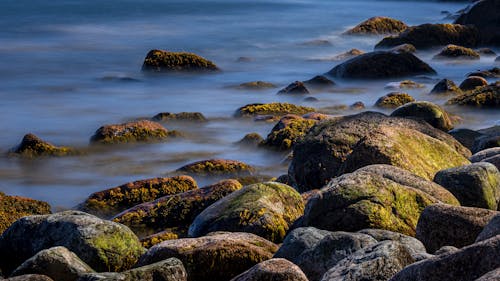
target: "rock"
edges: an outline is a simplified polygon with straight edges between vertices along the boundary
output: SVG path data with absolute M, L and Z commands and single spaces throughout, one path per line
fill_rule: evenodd
M 243 90 L 263 90 L 267 89 L 276 88 L 277 86 L 269 82 L 261 81 L 251 81 L 253 82 L 248 82 L 240 84 L 237 88 Z
M 498 214 L 487 218 L 491 218 L 484 227 L 479 234 L 476 239 L 475 242 L 480 242 L 491 238 L 496 236 L 500 234 L 500 215 Z
M 87 200 L 77 207 L 79 210 L 99 216 L 108 218 L 116 214 L 141 203 L 148 202 L 164 196 L 180 193 L 198 188 L 196 181 L 191 176 L 177 176 L 171 177 L 155 178 L 135 181 L 91 194 Z
M 165 230 L 154 234 L 141 238 L 140 240 L 142 244 L 145 248 L 150 248 L 155 245 L 167 240 L 173 240 L 187 237 L 187 233 L 188 227 L 170 227 L 172 228 L 168 228 Z
M 477 76 L 485 78 L 500 78 L 500 68 L 496 67 L 493 68 L 488 70 L 480 70 L 472 72 L 467 74 L 468 78 L 470 76 Z
M 302 215 L 304 210 L 304 205 L 300 194 L 288 185 L 272 182 L 266 182 L 249 185 L 221 199 L 207 208 L 199 214 L 191 225 L 188 234 L 191 237 L 198 237 L 214 231 L 242 231 L 256 234 L 269 240 L 275 242 L 281 242 L 284 238 L 287 231 L 296 219 Z
M 485 129 L 478 130 L 478 133 L 483 134 L 474 139 L 474 141 L 471 150 L 474 153 L 490 148 L 499 147 L 500 145 L 500 126 L 493 126 L 493 127 Z M 498 85 L 500 86 L 500 82 Z
M 349 106 L 350 109 L 355 110 L 361 110 L 365 109 L 365 106 L 363 102 L 359 101 L 356 102 Z
M 21 143 L 16 147 L 12 151 L 12 153 L 23 157 L 32 158 L 44 156 L 65 156 L 78 154 L 76 150 L 68 147 L 58 147 L 39 138 L 33 134 L 25 134 Z
M 479 87 L 487 86 L 488 84 L 488 82 L 483 78 L 479 76 L 468 76 L 459 86 L 461 90 L 466 91 L 473 90 Z
M 333 81 L 322 75 L 318 75 L 306 81 L 303 81 L 303 84 L 308 87 L 314 89 L 319 89 L 317 90 L 328 88 L 335 86 L 335 83 Z
M 483 150 L 482 150 L 476 153 L 470 158 L 471 162 L 486 162 L 490 163 L 494 165 L 500 170 L 500 147 L 492 147 L 494 148 L 490 148 Z
M 81 277 L 78 281 L 134 281 L 138 280 L 143 281 L 187 281 L 187 273 L 181 261 L 175 258 L 170 258 L 148 265 L 147 265 L 119 273 L 97 273 L 87 274 Z
M 25 275 L 9 278 L 5 279 L 1 279 L 1 280 L 8 281 L 52 281 L 54 280 L 44 275 L 32 274 L 27 274 L 29 275 Z
M 257 133 L 248 133 L 250 134 L 246 134 L 241 140 L 237 142 L 238 144 L 248 146 L 256 146 L 262 143 L 265 140 Z
M 323 238 L 331 233 L 330 231 L 322 230 L 312 227 L 300 227 L 295 229 L 288 233 L 283 242 L 281 246 L 275 254 L 273 258 L 285 258 L 293 262 L 306 250 L 314 248 Z
M 453 125 L 449 115 L 444 109 L 437 105 L 433 103 L 425 101 L 418 101 L 416 102 L 407 103 L 399 107 L 392 112 L 390 116 L 409 118 L 414 119 L 420 121 L 424 121 L 428 123 L 432 126 L 438 129 L 442 130 L 446 132 L 453 129 Z
M 8 274 L 26 260 L 42 250 L 58 246 L 63 246 L 74 253 L 87 264 L 97 271 L 104 271 L 108 270 L 119 271 L 128 269 L 133 266 L 144 250 L 137 237 L 128 227 L 114 222 L 106 221 L 85 213 L 77 211 L 67 211 L 50 215 L 41 215 L 24 217 L 13 224 L 4 232 L 0 240 L 0 266 L 3 272 Z
M 176 172 L 181 173 L 185 173 L 190 175 L 207 176 L 248 176 L 253 174 L 255 170 L 252 166 L 249 165 L 240 161 L 233 160 L 219 159 L 209 159 L 195 162 L 188 164 L 176 170 Z
M 299 81 L 296 81 L 290 84 L 286 87 L 278 92 L 278 94 L 309 94 L 309 92 L 304 83 Z
M 448 132 L 451 135 L 457 140 L 464 146 L 471 150 L 474 142 L 477 137 L 482 136 L 482 134 L 476 131 L 464 128 L 459 128 L 461 129 L 454 129 Z
M 454 23 L 466 25 L 473 25 L 479 29 L 480 37 L 482 45 L 491 45 L 500 46 L 500 31 L 498 30 L 498 26 L 500 22 L 500 16 L 498 12 L 500 9 L 500 3 L 495 0 L 484 0 L 482 1 L 478 1 L 473 5 L 466 10 Z
M 474 60 L 478 60 L 480 59 L 480 55 L 472 49 L 464 47 L 451 44 L 449 44 L 441 50 L 438 54 L 433 57 L 433 59 L 442 59 L 440 60 L 449 59 L 459 59 Z
M 447 201 L 453 201 L 453 197 L 446 194 L 442 187 L 436 185 L 430 190 L 430 186 L 420 189 L 416 183 L 403 184 L 404 180 L 400 182 L 392 179 L 391 175 L 384 176 L 379 172 L 371 172 L 369 166 L 368 170 L 361 169 L 353 173 L 343 175 L 333 179 L 315 195 L 308 202 L 300 226 L 312 226 L 322 229 L 333 231 L 356 231 L 368 228 L 375 228 L 389 230 L 407 235 L 414 236 L 418 218 L 426 206 L 439 202 L 438 197 L 447 198 Z M 428 193 L 436 194 L 435 198 Z M 429 189 L 429 193 L 424 192 Z
M 454 94 L 452 95 L 460 94 L 462 93 L 461 89 L 458 87 L 456 85 L 452 80 L 446 79 L 442 79 L 437 83 L 431 91 L 430 94 Z
M 395 108 L 410 102 L 416 101 L 413 97 L 406 93 L 402 92 L 392 92 L 382 97 L 381 97 L 376 101 L 375 106 L 385 108 Z
M 170 136 L 173 136 L 173 131 L 171 132 L 164 128 L 161 124 L 147 120 L 139 120 L 141 121 L 127 122 L 129 123 L 107 125 L 100 127 L 90 139 L 90 143 L 106 144 L 110 144 L 134 142 L 156 141 L 163 140 Z
M 358 251 L 342 260 L 326 272 L 320 280 L 324 281 L 386 281 L 406 266 L 413 263 L 414 260 L 403 245 L 394 241 L 384 241 L 377 244 Z
M 309 281 L 305 275 L 299 267 L 289 261 L 285 259 L 278 258 L 274 258 L 269 260 L 262 262 L 254 266 L 250 269 L 230 280 L 233 281 Z
M 137 233 L 149 233 L 154 233 L 172 227 L 182 227 L 187 228 L 195 218 L 199 214 L 206 208 L 220 199 L 241 188 L 242 186 L 237 180 L 225 180 L 203 188 L 198 188 L 181 193 L 162 197 L 150 202 L 143 203 L 135 206 L 119 214 L 113 218 L 113 221 L 126 225 Z
M 498 268 L 496 269 L 491 271 L 477 279 L 473 280 L 476 281 L 499 281 L 500 279 L 500 268 Z
M 145 59 L 142 67 L 142 71 L 151 72 L 211 72 L 219 70 L 217 66 L 212 62 L 204 58 L 192 53 L 180 52 L 173 52 L 162 50 L 150 50 Z
M 500 249 L 500 237 L 497 236 L 488 240 L 465 247 L 451 254 L 437 256 L 408 266 L 391 278 L 390 281 L 415 281 L 419 280 L 434 281 L 450 280 L 459 281 L 466 281 L 473 280 L 500 266 L 500 261 L 499 257 Z
M 310 119 L 306 119 L 296 115 L 286 115 L 281 118 L 279 122 L 273 127 L 271 131 L 263 142 L 263 145 L 275 148 L 279 150 L 287 150 L 291 149 L 298 139 L 307 133 L 307 131 L 318 121 Z
M 293 157 L 288 172 L 289 176 L 296 184 L 297 189 L 301 192 L 322 187 L 332 178 L 341 174 L 351 172 L 361 167 L 373 164 L 387 164 L 400 167 L 427 179 L 433 179 L 435 173 L 440 170 L 469 163 L 465 157 L 470 157 L 470 152 L 449 135 L 426 124 L 405 118 L 389 117 L 380 113 L 368 112 L 358 114 L 330 120 L 324 120 L 312 128 L 293 148 Z
M 446 169 L 438 172 L 435 176 L 434 181 L 449 190 L 460 202 L 462 206 L 474 207 L 497 210 L 500 199 L 500 172 L 492 163 L 481 162 L 468 165 Z
M 17 196 L 10 196 L 3 194 L 5 193 L 0 192 L 0 235 L 13 223 L 17 220 L 25 216 L 32 215 L 42 215 L 51 213 L 51 208 L 49 204 L 45 202 L 23 197 Z
M 354 48 L 344 53 L 337 55 L 331 59 L 335 61 L 338 60 L 343 60 L 350 59 L 357 56 L 366 53 L 360 50 Z
M 480 37 L 478 29 L 476 27 L 457 24 L 424 24 L 410 27 L 403 32 L 396 36 L 388 37 L 385 38 L 375 45 L 375 49 L 388 48 L 403 44 L 412 44 L 418 49 L 424 49 L 451 44 L 468 47 L 473 47 L 478 45 L 480 41 Z
M 403 44 L 396 46 L 390 49 L 389 50 L 389 51 L 397 53 L 414 53 L 417 51 L 414 45 L 410 44 Z
M 141 266 L 153 263 L 171 257 L 175 257 L 181 260 L 185 267 L 188 274 L 188 281 L 209 280 L 229 280 L 260 262 L 270 259 L 278 247 L 273 243 L 266 240 L 256 235 L 248 233 L 226 233 L 218 232 L 207 236 L 196 238 L 189 238 L 165 241 L 152 247 L 147 253 L 142 256 L 137 266 Z
M 82 274 L 96 272 L 91 268 L 72 252 L 64 247 L 53 247 L 53 248 L 42 250 L 19 266 L 10 276 L 18 276 L 28 274 L 38 274 L 47 276 L 58 281 L 73 281 L 78 279 Z
M 449 104 L 464 105 L 480 107 L 500 107 L 500 83 L 492 84 L 472 90 L 451 99 L 447 103 Z
M 359 24 L 355 27 L 345 32 L 345 34 L 352 35 L 364 35 L 369 34 L 373 35 L 386 34 L 396 34 L 401 32 L 408 28 L 406 24 L 401 21 L 387 17 L 373 17 Z
M 426 254 L 426 249 L 424 245 L 416 238 L 399 233 L 380 229 L 364 229 L 357 232 L 361 233 L 366 234 L 371 236 L 379 242 L 384 241 L 392 241 L 397 242 L 404 246 L 413 259 L 416 260 L 423 254 Z
M 206 122 L 207 120 L 203 114 L 199 112 L 184 112 L 174 113 L 166 112 L 162 112 L 157 114 L 151 119 L 154 121 L 160 122 L 175 121 L 191 121 L 202 122 Z
M 352 79 L 378 79 L 402 77 L 406 76 L 422 74 L 436 74 L 435 70 L 412 54 L 408 53 L 398 53 L 378 51 L 360 55 L 334 67 L 327 74 L 334 77 Z
M 458 248 L 451 246 L 444 246 L 440 248 L 433 254 L 438 255 L 447 255 L 455 252 L 458 251 Z
M 416 238 L 420 240 L 425 246 L 429 253 L 433 253 L 443 246 L 454 246 L 458 248 L 473 244 L 480 232 L 492 217 L 498 213 L 494 211 L 485 209 L 478 208 L 454 206 L 443 204 L 437 204 L 425 208 L 421 215 L 417 225 Z
M 425 88 L 425 85 L 423 84 L 418 83 L 411 80 L 402 80 L 404 81 L 396 82 L 392 82 L 388 84 L 385 88 L 388 89 L 396 89 L 394 90 L 401 89 L 412 89 Z
M 310 107 L 298 106 L 293 104 L 287 103 L 274 103 L 262 104 L 249 104 L 239 108 L 234 115 L 237 117 L 243 117 L 259 115 L 264 115 L 283 116 L 287 114 L 295 114 L 300 115 L 315 111 L 315 109 Z
M 332 45 L 330 41 L 323 39 L 318 39 L 309 41 L 306 42 L 300 43 L 300 45 L 305 46 L 330 46 Z
M 495 62 L 500 62 L 500 56 L 498 56 L 495 60 Z
M 483 56 L 487 56 L 494 57 L 498 55 L 491 49 L 489 48 L 480 48 L 475 50 L 476 52 Z

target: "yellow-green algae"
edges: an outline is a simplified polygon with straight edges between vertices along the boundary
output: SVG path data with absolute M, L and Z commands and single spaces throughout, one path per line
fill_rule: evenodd
M 375 104 L 375 105 L 379 107 L 390 108 L 395 108 L 410 102 L 416 101 L 413 97 L 406 93 L 402 92 L 392 92 L 388 94 L 379 98 Z
M 42 215 L 51 213 L 51 208 L 49 204 L 45 202 L 22 197 L 16 196 L 10 196 L 3 194 L 5 193 L 0 192 L 0 235 L 14 222 L 22 217 L 30 215 Z
M 296 143 L 298 139 L 306 134 L 309 129 L 317 123 L 317 120 L 307 119 L 297 116 L 297 117 L 282 121 L 274 127 L 262 144 L 268 146 L 276 148 L 280 150 L 289 150 Z
M 275 102 L 273 103 L 269 103 L 265 104 L 259 103 L 245 105 L 237 110 L 235 115 L 238 117 L 246 116 L 265 115 L 274 115 L 280 116 L 288 114 L 295 114 L 300 115 L 315 111 L 315 109 L 311 107 L 300 106 L 288 103 L 283 103 Z
M 121 124 L 108 125 L 100 127 L 91 138 L 91 143 L 108 144 L 135 142 L 159 141 L 165 139 L 168 137 L 174 137 L 179 136 L 179 132 L 175 131 L 169 131 L 162 126 L 161 124 L 147 120 L 140 120 L 138 121 Z
M 147 55 L 144 61 L 142 68 L 143 71 L 158 72 L 181 71 L 199 72 L 200 71 L 216 71 L 220 69 L 212 62 L 195 54 L 186 52 L 173 52 L 162 50 L 151 50 Z
M 52 144 L 42 140 L 33 134 L 26 134 L 23 138 L 21 144 L 12 152 L 23 157 L 32 158 L 44 156 L 61 156 L 76 155 L 80 153 L 73 148 L 65 147 L 57 147 Z
M 349 35 L 358 34 L 392 34 L 401 32 L 407 29 L 407 25 L 401 21 L 394 19 L 386 17 L 373 17 L 359 24 L 355 27 L 347 31 L 345 34 L 351 34 Z
M 434 59 L 449 59 L 456 58 L 465 59 L 478 60 L 480 59 L 480 55 L 472 49 L 464 47 L 451 44 L 449 44 L 440 51 L 440 53 L 435 56 L 434 55 Z
M 450 104 L 463 105 L 481 107 L 500 107 L 500 82 L 496 82 L 487 86 L 477 88 L 473 90 L 464 93 L 458 96 L 451 99 L 446 103 Z
M 250 175 L 256 170 L 251 166 L 242 162 L 234 160 L 220 159 L 210 159 L 208 160 L 203 160 L 188 164 L 178 169 L 177 172 L 180 172 L 195 175 L 207 176 L 228 175 Z

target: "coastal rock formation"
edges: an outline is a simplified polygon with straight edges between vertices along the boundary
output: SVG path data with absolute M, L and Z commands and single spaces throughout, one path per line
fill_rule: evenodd
M 417 239 L 416 238 L 399 233 L 386 230 L 378 229 L 364 229 L 357 232 L 361 233 L 366 234 L 371 236 L 379 242 L 384 241 L 394 241 L 399 243 L 404 246 L 413 259 L 416 260 L 420 259 L 423 254 L 424 256 L 427 252 L 425 247 L 422 242 Z
M 345 34 L 352 35 L 368 35 L 391 34 L 396 34 L 401 32 L 408 28 L 406 24 L 401 21 L 387 17 L 373 17 L 359 24 L 355 27 L 345 32 Z
M 246 176 L 252 175 L 255 170 L 252 166 L 240 161 L 223 159 L 209 159 L 195 162 L 188 164 L 176 170 L 179 173 L 183 173 L 191 175 L 206 176 L 229 176 L 233 177 Z
M 49 204 L 45 202 L 23 197 L 17 196 L 10 196 L 0 192 L 0 235 L 13 223 L 17 220 L 25 216 L 32 215 L 43 215 L 51 213 L 51 208 Z
M 308 119 L 295 115 L 287 115 L 282 117 L 279 122 L 275 125 L 262 144 L 266 146 L 272 147 L 281 150 L 286 150 L 291 149 L 298 139 L 307 133 L 307 132 L 313 125 L 317 123 L 317 120 L 312 119 Z
M 65 156 L 77 154 L 77 153 L 74 149 L 67 147 L 58 147 L 41 139 L 35 135 L 30 133 L 24 136 L 21 143 L 16 147 L 12 151 L 12 153 L 25 157 L 32 158 L 44 156 Z
M 250 82 L 246 82 L 241 84 L 237 86 L 238 89 L 245 90 L 263 90 L 267 89 L 276 88 L 277 86 L 272 83 L 263 81 L 254 81 Z
M 155 50 L 148 51 L 142 67 L 142 71 L 151 72 L 170 72 L 174 71 L 176 72 L 180 71 L 187 72 L 210 72 L 219 70 L 217 66 L 212 62 L 204 58 L 192 53 L 180 52 L 173 52 L 162 50 Z
M 480 59 L 480 55 L 472 49 L 464 47 L 451 44 L 449 44 L 441 50 L 438 54 L 433 57 L 433 59 L 438 59 L 442 60 L 451 59 L 474 60 L 478 60 Z
M 96 144 L 110 144 L 134 142 L 159 141 L 163 140 L 170 136 L 175 136 L 175 131 L 169 131 L 160 124 L 149 120 L 142 120 L 120 124 L 105 125 L 99 128 L 91 138 L 89 142 Z
M 237 117 L 244 117 L 249 116 L 264 115 L 283 116 L 287 114 L 295 114 L 300 115 L 316 111 L 315 109 L 310 107 L 300 106 L 288 103 L 271 103 L 265 104 L 257 103 L 255 104 L 249 104 L 239 108 L 234 115 Z
M 304 81 L 303 80 L 304 85 L 312 89 L 318 90 L 330 88 L 336 85 L 333 81 L 322 75 L 318 75 L 308 80 Z
M 471 162 L 487 162 L 492 164 L 496 166 L 499 170 L 500 172 L 500 147 L 492 147 L 494 148 L 490 148 L 483 150 L 482 150 L 476 153 L 470 157 Z
M 206 122 L 207 120 L 203 114 L 199 112 L 184 112 L 174 113 L 166 112 L 162 112 L 157 114 L 152 118 L 152 121 L 160 122 L 175 121 L 182 121 L 201 122 Z

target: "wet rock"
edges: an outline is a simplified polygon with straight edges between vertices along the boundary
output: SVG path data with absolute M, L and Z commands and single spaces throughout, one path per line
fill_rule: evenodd
M 161 124 L 147 120 L 141 120 L 139 121 L 131 122 L 120 124 L 107 125 L 100 127 L 90 139 L 90 143 L 106 144 L 110 144 L 134 142 L 157 141 L 163 140 L 170 136 L 173 136 L 174 131 L 170 132 L 161 125 Z
M 290 84 L 286 87 L 278 92 L 278 94 L 309 94 L 309 92 L 304 83 L 299 81 L 296 81 Z
M 427 124 L 406 118 L 390 117 L 380 113 L 370 112 L 363 113 L 330 120 L 324 120 L 312 128 L 293 148 L 293 157 L 288 173 L 290 177 L 296 184 L 297 189 L 301 192 L 322 187 L 332 178 L 341 174 L 351 172 L 361 167 L 373 164 L 388 164 L 403 168 L 417 175 L 431 180 L 437 171 L 444 169 L 469 163 L 465 157 L 470 157 L 470 152 L 451 136 Z
M 476 239 L 476 242 L 480 242 L 491 238 L 496 236 L 500 234 L 500 215 L 498 214 L 491 217 L 487 217 L 490 218 L 486 225 L 479 234 Z
M 249 185 L 223 198 L 210 206 L 198 215 L 191 225 L 189 229 L 188 235 L 192 237 L 198 237 L 214 231 L 242 231 L 256 234 L 269 240 L 275 242 L 281 242 L 284 238 L 287 231 L 296 219 L 302 215 L 304 210 L 304 205 L 300 194 L 288 185 L 272 182 L 267 182 Z
M 413 97 L 406 93 L 402 92 L 392 92 L 382 97 L 381 97 L 376 101 L 375 106 L 385 108 L 395 108 L 410 102 L 416 101 Z
M 493 164 L 482 162 L 448 169 L 440 171 L 436 174 L 434 181 L 447 189 L 459 200 L 461 205 L 464 206 L 484 208 L 493 210 L 497 210 L 498 204 L 500 200 L 500 173 L 496 167 Z
M 239 89 L 246 90 L 263 90 L 267 89 L 276 88 L 277 86 L 269 82 L 261 81 L 251 81 L 253 82 L 248 82 L 240 84 L 237 88 Z
M 304 86 L 306 86 L 313 89 L 321 89 L 330 88 L 334 86 L 335 86 L 335 82 L 322 75 L 318 75 L 308 80 L 302 82 L 306 85 Z
M 418 222 L 417 227 L 416 238 L 420 240 L 425 246 L 429 253 L 433 253 L 443 246 L 453 246 L 459 248 L 473 244 L 479 234 L 491 218 L 499 212 L 478 208 L 455 206 L 444 204 L 436 204 L 426 208 L 422 213 Z
M 500 32 L 498 28 L 500 20 L 500 16 L 498 12 L 500 9 L 500 3 L 495 0 L 486 0 L 482 1 L 478 1 L 471 7 L 466 10 L 454 23 L 466 25 L 473 25 L 478 28 L 480 35 L 481 43 L 485 45 L 490 45 L 500 46 Z
M 139 204 L 151 201 L 164 196 L 180 193 L 198 188 L 196 181 L 191 176 L 177 176 L 175 177 L 154 178 L 131 182 L 115 187 L 94 193 L 84 202 L 77 209 L 99 216 L 108 218 L 120 212 Z
M 416 260 L 423 254 L 426 254 L 426 249 L 424 245 L 416 238 L 399 233 L 380 229 L 364 229 L 357 232 L 360 233 L 366 234 L 371 236 L 379 242 L 384 241 L 394 241 L 399 243 L 404 246 L 413 259 Z
M 483 78 L 479 76 L 469 76 L 460 84 L 459 88 L 464 91 L 467 91 L 476 89 L 477 87 L 481 87 L 489 85 L 488 84 L 488 82 Z
M 494 57 L 498 55 L 491 49 L 489 48 L 480 48 L 475 50 L 476 52 L 483 56 L 487 56 Z
M 175 257 L 181 260 L 185 267 L 188 274 L 188 280 L 192 281 L 205 280 L 229 280 L 260 262 L 270 259 L 278 247 L 275 244 L 256 235 L 248 233 L 228 233 L 218 232 L 207 236 L 196 238 L 189 238 L 165 241 L 152 247 L 148 252 L 141 257 L 138 266 L 150 264 L 171 257 Z
M 447 255 L 455 252 L 459 249 L 453 246 L 444 246 L 440 248 L 433 254 L 438 255 Z
M 365 109 L 365 106 L 363 102 L 359 101 L 357 102 L 356 102 L 349 106 L 350 109 L 357 110 L 361 110 Z
M 12 151 L 12 153 L 18 155 L 29 158 L 32 158 L 44 156 L 65 156 L 78 154 L 76 150 L 68 147 L 58 147 L 41 139 L 33 134 L 25 134 L 21 143 L 16 147 Z
M 451 80 L 447 79 L 442 79 L 434 86 L 430 93 L 431 94 L 450 94 L 454 95 L 461 94 L 462 92 L 460 88 Z
M 263 142 L 263 145 L 275 148 L 279 150 L 287 150 L 291 149 L 298 139 L 307 133 L 307 131 L 318 121 L 310 119 L 306 119 L 296 115 L 286 115 L 280 119 L 280 121 L 276 124 Z
M 256 146 L 262 143 L 265 140 L 257 133 L 248 133 L 250 134 L 246 134 L 241 140 L 237 142 L 238 144 L 248 146 Z
M 165 196 L 151 202 L 142 203 L 122 212 L 113 218 L 113 221 L 127 225 L 129 227 L 137 233 L 142 233 L 148 230 L 154 230 L 153 233 L 163 230 L 170 227 L 183 227 L 187 228 L 197 216 L 206 208 L 220 199 L 241 188 L 242 186 L 237 180 L 224 180 L 212 185 L 202 188 L 190 190 L 183 193 Z
M 293 262 L 296 262 L 296 258 L 300 256 L 300 254 L 307 250 L 315 247 L 323 238 L 331 233 L 330 231 L 322 230 L 318 229 L 314 227 L 300 227 L 295 229 L 288 233 L 278 251 L 275 253 L 274 258 L 285 258 Z
M 414 53 L 417 51 L 414 45 L 410 44 L 403 44 L 396 46 L 390 49 L 389 50 L 389 51 L 397 53 Z
M 44 275 L 32 274 L 26 274 L 28 275 L 24 275 L 10 278 L 4 279 L 0 279 L 0 280 L 9 281 L 52 281 L 54 280 Z
M 499 281 L 500 279 L 500 268 L 498 268 L 496 269 L 491 271 L 487 273 L 479 278 L 474 280 L 475 281 Z
M 288 103 L 272 103 L 264 104 L 258 103 L 256 104 L 249 104 L 239 108 L 234 115 L 237 117 L 245 117 L 249 116 L 262 115 L 283 116 L 287 114 L 295 114 L 300 115 L 315 111 L 315 108 L 300 106 Z
M 183 226 L 185 227 L 172 227 L 160 232 L 141 238 L 140 240 L 143 246 L 148 249 L 155 245 L 167 240 L 173 240 L 187 237 L 187 235 L 188 227 Z
M 425 85 L 423 84 L 418 83 L 411 80 L 402 80 L 404 81 L 396 82 L 392 82 L 388 84 L 385 88 L 388 89 L 396 89 L 394 90 L 401 89 L 412 89 L 425 88 Z
M 199 112 L 185 112 L 173 113 L 167 112 L 163 112 L 155 115 L 152 119 L 154 121 L 160 122 L 175 121 L 185 121 L 202 122 L 206 122 L 207 120 L 203 114 Z
M 399 107 L 392 112 L 391 116 L 397 117 L 401 117 L 414 119 L 420 121 L 424 121 L 428 123 L 432 126 L 438 129 L 442 130 L 446 132 L 453 129 L 453 125 L 449 115 L 444 109 L 437 105 L 433 103 L 425 101 L 419 101 L 415 102 L 407 103 Z
M 495 84 L 491 84 L 487 86 L 481 87 L 475 89 L 458 96 L 451 99 L 446 103 L 450 104 L 463 105 L 481 107 L 490 107 L 494 108 L 496 107 L 500 107 L 500 82 Z
M 480 70 L 472 72 L 467 74 L 467 76 L 477 76 L 485 78 L 500 78 L 500 68 L 496 67 L 493 68 L 488 70 L 484 70 L 480 71 Z
M 308 281 L 306 276 L 298 266 L 285 259 L 275 258 L 262 262 L 256 265 L 250 269 L 230 280 L 232 281 Z
M 334 67 L 334 68 L 327 73 L 334 77 L 356 79 L 378 79 L 400 77 L 422 74 L 436 74 L 435 70 L 412 54 L 408 53 L 399 53 L 378 51 L 360 55 Z
M 38 274 L 47 276 L 58 281 L 74 281 L 84 274 L 93 272 L 95 271 L 91 268 L 72 252 L 64 247 L 53 247 L 53 248 L 42 250 L 19 266 L 11 275 L 11 277 L 29 274 Z
M 184 166 L 176 170 L 176 171 L 180 173 L 184 173 L 192 175 L 207 176 L 246 176 L 254 174 L 255 169 L 251 166 L 247 164 L 240 161 L 233 160 L 219 159 L 210 159 L 208 160 L 203 160 L 191 163 Z
M 438 59 L 443 60 L 447 59 L 478 60 L 480 59 L 480 55 L 472 49 L 464 47 L 451 44 L 449 44 L 441 50 L 438 54 L 433 57 L 433 59 Z
M 464 146 L 471 150 L 474 142 L 477 137 L 482 136 L 482 134 L 476 131 L 469 129 L 463 128 L 459 128 L 461 129 L 454 129 L 448 132 L 451 135 L 457 140 Z
M 470 158 L 471 162 L 486 162 L 490 163 L 494 165 L 500 170 L 500 147 L 492 147 L 494 148 L 490 148 L 483 150 L 482 150 L 476 153 Z
M 150 50 L 145 59 L 142 67 L 142 71 L 151 72 L 211 72 L 219 70 L 217 66 L 212 62 L 204 58 L 192 53 L 180 52 L 171 52 L 163 50 Z
M 51 208 L 49 204 L 45 202 L 23 197 L 17 196 L 10 196 L 0 192 L 0 235 L 13 223 L 17 220 L 25 216 L 32 215 L 42 215 L 51 213 Z
M 373 35 L 386 34 L 396 34 L 401 32 L 408 28 L 406 24 L 401 21 L 387 17 L 373 17 L 359 24 L 355 27 L 345 32 L 345 34 L 352 35 L 365 35 L 369 34 Z
M 343 60 L 350 59 L 354 57 L 358 56 L 365 53 L 366 52 L 354 48 L 344 53 L 337 55 L 331 59 L 334 60 Z
M 326 272 L 321 279 L 323 281 L 386 281 L 406 266 L 413 263 L 414 260 L 403 245 L 394 241 L 384 241 L 377 244 L 358 251 L 342 260 Z
M 144 250 L 135 234 L 126 226 L 109 221 L 103 220 L 91 215 L 77 211 L 66 211 L 50 215 L 41 215 L 24 217 L 13 224 L 4 232 L 0 240 L 0 266 L 3 272 L 8 274 L 26 260 L 42 250 L 58 246 L 63 246 L 74 253 L 86 263 L 97 271 L 113 270 L 118 271 L 128 269 L 133 266 Z
M 396 36 L 388 37 L 385 38 L 376 44 L 375 48 L 388 48 L 403 44 L 412 44 L 418 49 L 423 49 L 451 44 L 468 47 L 473 47 L 478 45 L 480 41 L 480 37 L 478 29 L 476 27 L 457 24 L 424 24 L 410 27 L 403 32 Z

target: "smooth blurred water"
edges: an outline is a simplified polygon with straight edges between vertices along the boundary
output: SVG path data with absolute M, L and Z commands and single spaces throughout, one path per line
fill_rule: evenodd
M 308 103 L 301 97 L 276 96 L 277 88 L 256 92 L 236 90 L 230 86 L 257 80 L 269 81 L 282 87 L 296 80 L 304 80 L 327 71 L 339 62 L 323 60 L 354 48 L 369 51 L 382 37 L 354 37 L 340 36 L 345 30 L 370 17 L 381 15 L 393 17 L 412 25 L 430 22 L 446 22 L 442 11 L 456 11 L 464 7 L 464 3 L 408 1 L 341 0 L 279 1 L 233 1 L 87 0 L 42 1 L 34 0 L 3 0 L 0 4 L 0 72 L 0 150 L 2 154 L 18 144 L 26 133 L 31 132 L 52 143 L 85 148 L 92 133 L 103 124 L 117 123 L 141 117 L 151 117 L 160 112 L 200 111 L 211 120 L 207 123 L 183 125 L 175 128 L 189 133 L 190 138 L 157 144 L 142 144 L 95 150 L 84 156 L 33 160 L 0 157 L 0 190 L 9 194 L 22 195 L 47 201 L 54 206 L 70 207 L 76 205 L 92 192 L 134 180 L 163 175 L 189 162 L 210 158 L 224 158 L 240 160 L 256 166 L 273 176 L 278 176 L 286 171 L 285 155 L 257 149 L 243 149 L 233 144 L 249 132 L 257 132 L 265 136 L 274 124 L 233 119 L 232 115 L 239 106 L 255 102 L 285 101 L 322 108 L 361 101 L 372 111 L 374 102 L 389 91 L 383 87 L 391 81 L 362 82 L 336 81 L 339 85 L 335 93 L 325 92 L 314 93 L 320 102 Z M 197 53 L 215 62 L 223 71 L 217 74 L 144 76 L 140 71 L 144 55 L 153 48 Z M 437 79 L 445 77 L 460 83 L 469 71 L 493 67 L 493 57 L 460 64 L 431 61 L 436 50 L 417 54 L 438 71 Z M 465 117 L 463 127 L 477 128 L 499 123 L 500 113 L 490 110 L 449 109 Z M 435 81 L 429 80 L 425 89 L 409 91 L 415 98 L 442 104 L 447 100 L 427 95 Z M 332 45 L 320 46 L 306 43 L 320 39 L 329 41 Z M 250 57 L 251 62 L 239 62 L 238 57 Z M 135 78 L 136 82 L 120 81 L 122 77 Z

